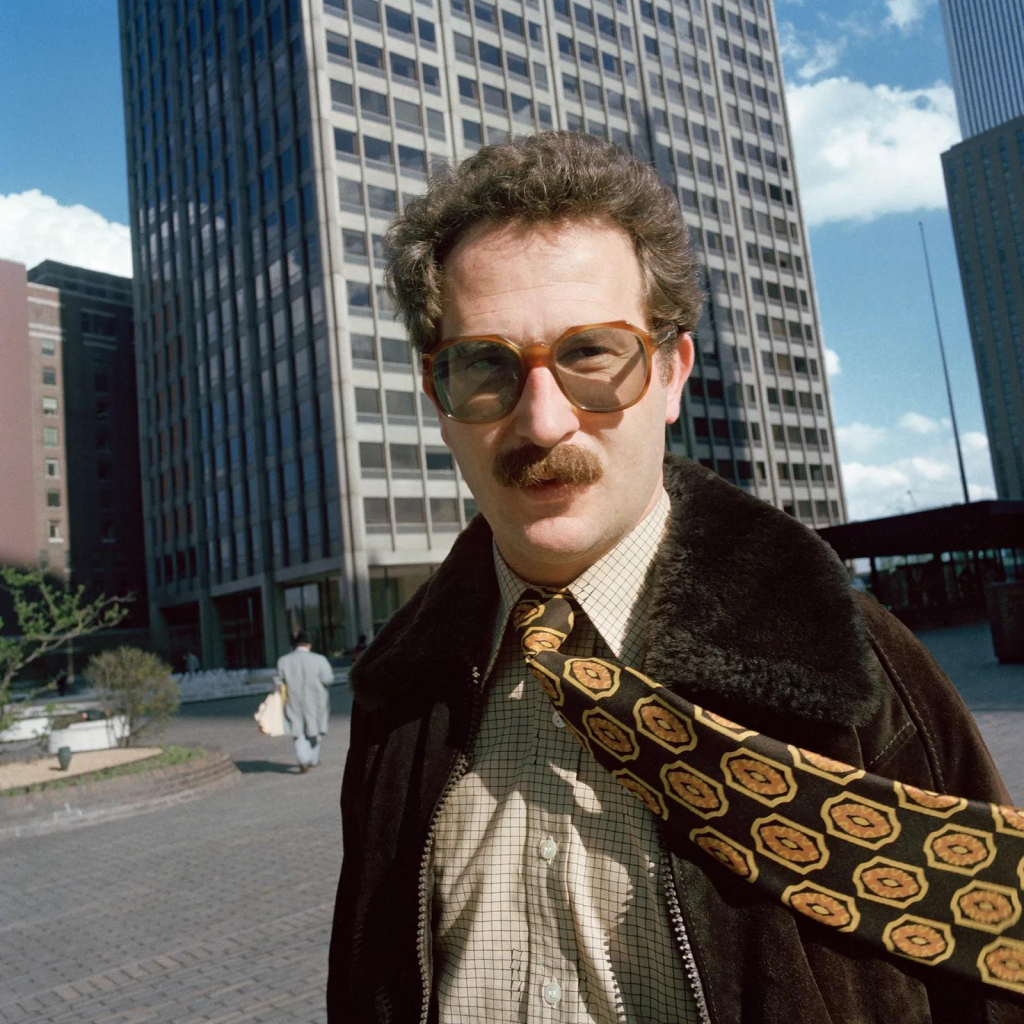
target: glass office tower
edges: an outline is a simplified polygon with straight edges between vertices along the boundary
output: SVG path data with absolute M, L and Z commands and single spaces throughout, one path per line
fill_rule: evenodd
M 418 385 L 418 371 L 382 285 L 382 237 L 391 218 L 423 187 L 431 167 L 459 159 L 486 142 L 556 127 L 607 137 L 650 161 L 676 192 L 705 263 L 711 299 L 698 336 L 699 363 L 669 444 L 813 526 L 842 522 L 843 508 L 818 318 L 792 157 L 772 11 L 763 0 L 723 3 L 482 0 L 120 0 L 136 289 L 147 544 L 153 614 L 168 643 L 199 644 L 208 665 L 268 661 L 286 647 L 289 630 L 302 623 L 329 654 L 376 629 L 439 563 L 475 508 Z
M 942 155 L 945 182 L 998 497 L 1002 499 L 1024 499 L 1024 447 L 1020 433 L 1024 417 L 1024 334 L 1020 323 L 1024 308 L 1024 73 L 1024 9 L 1019 0 L 942 0 L 942 11 L 963 141 Z
M 965 138 L 987 130 L 1024 113 L 1024 7 L 1019 0 L 941 0 L 941 8 L 961 131 Z

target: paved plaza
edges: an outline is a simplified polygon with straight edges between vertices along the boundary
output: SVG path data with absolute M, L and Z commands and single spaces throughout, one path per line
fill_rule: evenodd
M 332 689 L 333 717 L 321 767 L 301 776 L 293 765 L 289 741 L 260 737 L 250 717 L 259 697 L 186 706 L 167 732 L 168 741 L 223 748 L 236 760 L 244 779 L 233 788 L 187 803 L 110 822 L 9 841 L 0 847 L 0 1024 L 323 1024 L 327 950 L 334 893 L 341 856 L 338 799 L 347 742 L 350 697 L 345 686 Z M 1024 666 L 996 665 L 986 625 L 934 631 L 921 637 L 965 693 L 1018 804 L 1024 802 Z

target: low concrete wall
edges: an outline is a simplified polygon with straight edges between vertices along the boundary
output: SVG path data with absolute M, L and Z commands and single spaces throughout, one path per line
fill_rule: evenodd
M 232 786 L 242 778 L 232 759 L 222 753 L 211 753 L 205 757 L 185 763 L 99 781 L 0 798 L 0 842 L 24 836 L 38 835 L 69 827 L 81 826 L 122 817 L 188 800 Z
M 68 747 L 72 753 L 78 752 L 109 749 L 117 746 L 130 732 L 127 719 L 124 715 L 115 715 L 108 718 L 74 723 L 62 729 L 55 730 L 48 735 L 47 747 L 49 754 L 55 754 L 63 747 Z

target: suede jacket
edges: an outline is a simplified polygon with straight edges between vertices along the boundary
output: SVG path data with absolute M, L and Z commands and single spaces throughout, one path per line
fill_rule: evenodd
M 671 520 L 657 559 L 642 671 L 691 700 L 771 736 L 924 788 L 1003 804 L 1010 799 L 974 723 L 948 678 L 913 636 L 881 606 L 850 588 L 844 568 L 827 545 L 795 520 L 695 464 L 669 457 L 664 482 L 672 503 Z M 353 669 L 354 709 L 341 802 L 344 855 L 330 950 L 328 1017 L 330 1024 L 429 1024 L 438 1017 L 430 991 L 432 972 L 430 845 L 440 807 L 454 782 L 469 769 L 499 597 L 487 523 L 477 516 L 431 578 L 387 624 Z M 768 900 L 689 844 L 672 847 L 666 834 L 668 907 L 704 1024 L 1024 1024 L 1024 1001 L 1010 993 L 949 980 L 932 969 L 876 952 L 852 936 L 836 934 Z

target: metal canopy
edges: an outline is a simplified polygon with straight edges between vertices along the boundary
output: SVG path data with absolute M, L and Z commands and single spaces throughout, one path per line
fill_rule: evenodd
M 834 526 L 817 531 L 844 561 L 855 558 L 1001 549 L 1024 549 L 1024 501 L 982 501 L 933 509 L 901 515 Z

